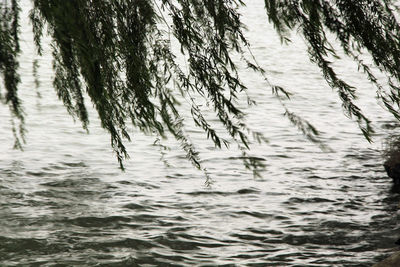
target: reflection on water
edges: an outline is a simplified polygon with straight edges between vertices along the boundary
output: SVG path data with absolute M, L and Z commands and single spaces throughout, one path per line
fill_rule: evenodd
M 91 135 L 86 135 L 68 116 L 51 89 L 51 71 L 48 67 L 49 57 L 41 58 L 42 98 L 37 106 L 36 92 L 32 92 L 31 64 L 29 56 L 22 58 L 23 88 L 28 124 L 28 142 L 24 152 L 13 151 L 6 108 L 0 107 L 3 126 L 0 130 L 1 147 L 0 166 L 0 261 L 3 265 L 62 266 L 86 265 L 107 266 L 206 266 L 225 265 L 272 266 L 368 266 L 395 250 L 394 243 L 400 235 L 399 228 L 398 195 L 390 192 L 391 184 L 382 167 L 380 144 L 388 131 L 396 130 L 397 125 L 373 101 L 374 91 L 367 82 L 354 73 L 354 66 L 345 61 L 340 63 L 345 77 L 362 90 L 359 103 L 374 120 L 377 132 L 374 144 L 368 144 L 354 123 L 344 117 L 335 93 L 327 87 L 314 66 L 309 64 L 300 40 L 289 47 L 282 47 L 263 17 L 262 3 L 250 3 L 244 11 L 246 22 L 252 31 L 248 33 L 253 42 L 253 49 L 259 60 L 269 70 L 269 77 L 295 92 L 292 109 L 313 122 L 323 133 L 323 140 L 334 150 L 326 154 L 307 141 L 280 116 L 282 111 L 261 81 L 250 73 L 245 75 L 251 87 L 251 94 L 260 104 L 248 110 L 249 124 L 264 132 L 272 143 L 252 148 L 252 156 L 264 159 L 267 167 L 261 179 L 254 179 L 251 173 L 244 170 L 237 152 L 217 151 L 203 140 L 204 136 L 193 129 L 193 140 L 199 144 L 205 166 L 216 181 L 211 188 L 204 187 L 204 176 L 191 167 L 172 140 L 164 141 L 173 149 L 165 155 L 171 167 L 165 166 L 160 159 L 160 153 L 153 144 L 154 139 L 134 133 L 134 143 L 128 146 L 133 160 L 127 163 L 127 172 L 121 172 L 108 144 L 109 138 L 100 128 L 92 113 Z M 25 36 L 24 51 L 34 51 L 27 29 L 23 29 Z

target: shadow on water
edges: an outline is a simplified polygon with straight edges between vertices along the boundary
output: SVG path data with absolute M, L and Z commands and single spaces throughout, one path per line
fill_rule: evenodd
M 400 205 L 400 198 L 399 189 L 392 186 L 386 193 L 387 195 L 381 201 L 383 213 L 371 217 L 370 227 L 374 231 L 366 232 L 366 236 L 367 240 L 370 244 L 372 251 L 382 251 L 381 255 L 374 256 L 374 262 L 378 262 L 384 259 L 393 253 L 393 252 L 398 251 L 398 244 L 395 243 L 400 237 L 400 213 L 398 212 Z

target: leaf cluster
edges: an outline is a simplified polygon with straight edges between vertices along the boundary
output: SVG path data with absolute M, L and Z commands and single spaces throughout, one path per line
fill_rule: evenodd
M 400 26 L 396 18 L 397 10 L 392 0 L 363 0 L 357 1 L 343 0 L 264 0 L 268 16 L 283 40 L 289 40 L 289 32 L 295 29 L 303 35 L 308 47 L 308 51 L 311 61 L 317 64 L 329 85 L 336 90 L 342 102 L 344 112 L 350 119 L 354 117 L 367 140 L 371 142 L 371 135 L 373 131 L 370 120 L 366 117 L 355 103 L 357 96 L 357 89 L 352 86 L 338 76 L 329 58 L 338 58 L 337 53 L 327 38 L 328 32 L 336 37 L 345 55 L 351 58 L 358 64 L 359 68 L 377 88 L 377 96 L 389 112 L 399 119 L 399 106 L 400 100 L 398 83 L 400 76 Z M 390 90 L 385 90 L 383 85 L 379 81 L 369 65 L 362 60 L 362 52 L 367 52 L 372 58 L 375 67 L 387 76 L 387 83 Z
M 251 131 L 244 122 L 244 115 L 237 103 L 238 94 L 247 89 L 241 81 L 232 57 L 233 53 L 243 54 L 243 48 L 248 45 L 238 11 L 241 1 L 187 0 L 138 1 L 130 0 L 126 1 L 42 0 L 33 0 L 33 8 L 30 14 L 38 54 L 42 53 L 41 38 L 45 29 L 52 38 L 53 67 L 55 71 L 54 88 L 70 114 L 82 122 L 83 127 L 87 129 L 89 120 L 84 98 L 87 93 L 97 112 L 103 128 L 110 133 L 112 146 L 123 169 L 123 159 L 129 157 L 123 141 L 131 139 L 128 129 L 129 123 L 144 132 L 165 138 L 169 131 L 180 143 L 187 156 L 196 167 L 202 169 L 199 155 L 185 130 L 185 117 L 179 109 L 180 101 L 186 101 L 190 106 L 191 115 L 195 124 L 204 130 L 208 139 L 212 140 L 216 147 L 229 146 L 230 141 L 222 138 L 203 115 L 200 106 L 204 101 L 213 110 L 231 138 L 239 146 L 249 150 L 249 139 L 248 135 Z M 180 48 L 179 53 L 184 55 L 185 63 L 179 62 L 180 58 L 171 46 L 172 41 L 178 41 Z
M 0 73 L 2 77 L 5 92 L 4 96 L 0 95 L 1 101 L 9 106 L 10 111 L 13 116 L 11 123 L 12 125 L 12 129 L 15 139 L 14 147 L 22 149 L 21 142 L 24 142 L 25 131 L 24 124 L 24 112 L 21 105 L 21 101 L 18 96 L 17 92 L 20 79 L 18 72 L 19 63 L 17 57 L 20 52 L 18 30 L 19 32 L 19 8 L 16 0 L 12 0 L 10 4 L 6 2 L 0 2 Z
M 228 146 L 233 142 L 242 151 L 245 166 L 257 171 L 263 164 L 247 154 L 252 140 L 264 142 L 263 134 L 250 130 L 245 121 L 245 115 L 238 103 L 239 96 L 246 93 L 247 88 L 241 79 L 235 57 L 240 59 L 242 64 L 264 76 L 267 84 L 284 108 L 286 117 L 310 140 L 318 143 L 318 131 L 309 123 L 289 110 L 282 100 L 290 98 L 291 94 L 283 88 L 270 83 L 263 68 L 256 62 L 244 33 L 244 26 L 241 22 L 239 7 L 245 4 L 240 0 L 104 0 L 99 1 L 75 0 L 32 0 L 33 6 L 30 15 L 38 55 L 43 54 L 42 39 L 45 30 L 50 37 L 55 76 L 53 84 L 59 98 L 73 117 L 82 122 L 83 129 L 88 129 L 89 117 L 85 101 L 87 96 L 99 115 L 102 127 L 110 133 L 112 147 L 122 168 L 124 159 L 129 156 L 124 143 L 132 139 L 128 128 L 132 125 L 147 134 L 164 137 L 171 133 L 180 143 L 182 148 L 193 165 L 207 173 L 201 162 L 199 155 L 185 130 L 186 116 L 179 107 L 182 101 L 188 104 L 193 121 L 217 147 Z M 399 119 L 400 92 L 397 84 L 400 79 L 400 28 L 392 0 L 265 0 L 266 13 L 284 42 L 290 42 L 290 32 L 295 29 L 304 36 L 311 61 L 319 66 L 324 77 L 330 86 L 336 90 L 342 102 L 345 114 L 355 119 L 367 140 L 371 140 L 372 129 L 370 121 L 356 104 L 357 89 L 339 77 L 330 59 L 339 57 L 327 37 L 329 32 L 336 37 L 345 54 L 356 62 L 359 68 L 377 88 L 377 95 L 389 112 Z M 18 121 L 20 127 L 13 127 L 16 138 L 16 146 L 20 146 L 24 136 L 24 114 L 18 94 L 19 14 L 18 0 L 0 3 L 0 70 L 4 83 L 5 92 L 3 100 L 10 108 L 14 120 Z M 203 102 L 214 113 L 230 138 L 225 140 L 206 118 L 201 108 Z M 364 50 L 370 54 L 377 69 L 387 75 L 388 91 L 377 78 L 371 67 L 362 60 Z M 37 78 L 38 63 L 34 62 L 35 84 L 39 85 Z M 248 98 L 249 105 L 256 103 Z

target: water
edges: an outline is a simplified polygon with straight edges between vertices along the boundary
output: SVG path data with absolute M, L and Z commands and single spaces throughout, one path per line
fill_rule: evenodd
M 219 266 L 369 266 L 396 250 L 394 243 L 400 235 L 398 206 L 399 196 L 391 192 L 391 182 L 382 169 L 381 144 L 383 139 L 396 130 L 396 123 L 375 103 L 374 89 L 362 76 L 355 73 L 356 67 L 345 59 L 337 63 L 344 77 L 360 89 L 360 104 L 375 123 L 376 133 L 373 144 L 367 143 L 354 123 L 343 116 L 337 95 L 326 85 L 317 68 L 308 62 L 301 39 L 293 35 L 294 43 L 289 46 L 281 46 L 270 25 L 266 24 L 261 1 L 253 1 L 243 10 L 245 21 L 250 30 L 247 34 L 253 43 L 253 50 L 262 65 L 267 68 L 269 79 L 295 92 L 290 108 L 314 123 L 323 133 L 322 138 L 334 151 L 327 153 L 305 140 L 281 115 L 283 110 L 271 96 L 270 91 L 254 74 L 244 72 L 252 94 L 259 105 L 248 110 L 248 123 L 271 139 L 269 144 L 252 147 L 252 155 L 265 159 L 266 170 L 262 172 L 262 179 L 254 179 L 251 173 L 243 168 L 237 151 L 218 151 L 195 129 L 189 130 L 202 153 L 203 162 L 216 183 L 209 188 L 204 185 L 205 179 L 202 173 L 192 168 L 173 140 L 163 141 L 172 148 L 164 157 L 172 167 L 168 167 L 160 160 L 162 148 L 153 144 L 154 138 L 134 132 L 134 142 L 128 146 L 132 159 L 126 163 L 127 171 L 121 172 L 109 146 L 109 138 L 100 127 L 93 111 L 91 117 L 90 136 L 80 129 L 79 123 L 75 124 L 57 99 L 51 87 L 51 58 L 47 55 L 40 59 L 41 93 L 43 98 L 38 100 L 33 86 L 32 67 L 33 47 L 28 25 L 23 28 L 22 84 L 21 89 L 27 114 L 28 141 L 23 152 L 12 150 L 13 139 L 11 134 L 7 109 L 1 105 L 0 154 L 0 261 L 3 266 Z

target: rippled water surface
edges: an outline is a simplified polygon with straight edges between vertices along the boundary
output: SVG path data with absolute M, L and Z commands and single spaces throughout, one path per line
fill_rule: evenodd
M 357 73 L 354 65 L 345 60 L 336 63 L 345 79 L 360 89 L 360 105 L 375 123 L 376 133 L 373 145 L 367 142 L 354 123 L 344 116 L 336 93 L 327 87 L 317 68 L 309 63 L 301 38 L 294 34 L 291 46 L 282 46 L 272 28 L 267 24 L 261 1 L 251 1 L 243 12 L 254 54 L 268 71 L 270 79 L 295 93 L 289 108 L 311 121 L 321 130 L 323 140 L 332 148 L 333 152 L 324 152 L 304 139 L 281 115 L 283 111 L 260 78 L 243 70 L 252 97 L 257 100 L 258 106 L 248 109 L 248 123 L 255 129 L 263 132 L 270 140 L 270 144 L 253 146 L 252 155 L 264 159 L 267 167 L 259 180 L 243 168 L 239 154 L 235 151 L 216 151 L 197 129 L 188 129 L 202 154 L 203 162 L 216 183 L 206 188 L 204 175 L 191 167 L 173 140 L 163 141 L 172 148 L 169 152 L 154 143 L 154 138 L 135 133 L 133 143 L 127 146 L 133 158 L 126 163 L 127 171 L 121 172 L 109 146 L 109 138 L 99 126 L 96 116 L 92 112 L 89 136 L 81 129 L 79 123 L 74 123 L 56 97 L 51 85 L 51 60 L 49 56 L 40 57 L 41 99 L 37 98 L 33 84 L 32 69 L 33 46 L 28 24 L 22 28 L 23 50 L 21 69 L 23 82 L 21 89 L 27 114 L 28 134 L 24 152 L 14 150 L 7 108 L 1 105 L 0 154 L 0 263 L 5 266 L 24 265 L 39 266 L 201 266 L 229 265 L 264 266 L 369 266 L 396 250 L 394 243 L 400 236 L 398 217 L 399 196 L 391 192 L 391 182 L 382 170 L 381 141 L 396 130 L 396 124 L 376 103 L 373 87 Z

